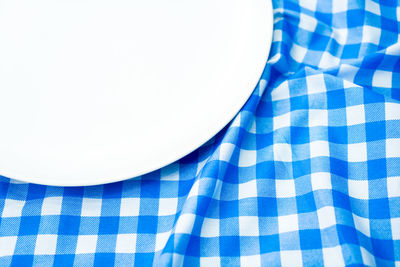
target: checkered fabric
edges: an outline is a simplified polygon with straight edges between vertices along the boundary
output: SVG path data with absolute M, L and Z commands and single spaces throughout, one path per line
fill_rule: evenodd
M 274 36 L 270 58 L 262 78 L 250 99 L 233 121 L 213 139 L 196 151 L 179 161 L 145 176 L 122 182 L 100 186 L 65 188 L 22 183 L 0 177 L 0 266 L 183 266 L 297 266 L 301 265 L 312 266 L 400 266 L 400 8 L 397 0 L 275 0 L 274 5 Z

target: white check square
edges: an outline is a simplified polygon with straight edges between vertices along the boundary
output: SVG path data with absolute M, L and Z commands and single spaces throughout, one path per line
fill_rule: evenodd
M 177 212 L 178 198 L 160 198 L 159 203 L 159 207 L 158 216 L 164 216 L 175 215 Z
M 139 215 L 140 205 L 140 198 L 123 198 L 121 199 L 120 214 L 122 216 L 137 216 Z
M 297 231 L 299 230 L 298 217 L 298 215 L 296 214 L 291 214 L 293 215 L 289 215 L 279 216 L 278 219 L 279 233 L 284 233 L 288 232 Z
M 185 214 L 181 214 L 177 221 L 176 225 L 175 226 L 175 233 L 178 234 L 191 234 L 194 224 L 196 217 L 194 214 L 187 213 Z
M 52 234 L 54 235 L 48 234 L 50 235 L 38 235 L 36 241 L 35 250 L 34 254 L 37 255 L 55 255 L 56 251 L 57 243 L 57 235 Z
M 276 130 L 282 128 L 289 127 L 291 122 L 291 119 L 290 112 L 277 116 L 274 116 L 273 119 L 273 129 Z
M 391 224 L 392 236 L 393 240 L 399 241 L 400 239 L 400 218 L 392 218 L 391 220 Z
M 296 196 L 295 183 L 293 179 L 277 179 L 275 180 L 276 190 L 276 197 L 279 198 L 292 198 Z
M 346 107 L 346 113 L 347 125 L 351 125 L 364 124 L 365 122 L 365 112 L 364 105 L 356 105 L 352 106 Z
M 348 151 L 348 162 L 366 162 L 368 158 L 367 155 L 367 143 L 363 142 L 362 143 L 358 143 L 350 144 L 347 145 Z
M 310 141 L 309 147 L 310 145 L 310 158 L 319 157 L 328 157 L 330 156 L 330 152 L 329 143 L 330 142 L 319 140 L 311 142 Z
M 400 177 L 396 176 L 398 177 L 388 177 L 387 180 L 387 187 L 388 197 L 391 198 L 396 198 L 400 197 Z
M 256 267 L 261 266 L 261 259 L 260 255 L 252 255 L 250 256 L 241 256 L 240 259 L 240 265 L 246 267 L 246 266 L 251 267 Z
M 308 126 L 311 127 L 317 126 L 321 126 L 325 127 L 328 126 L 328 111 L 324 109 L 309 109 L 308 112 L 309 118 Z
M 79 235 L 78 237 L 76 249 L 76 254 L 88 254 L 95 253 L 96 251 L 97 242 L 98 236 L 96 235 Z
M 312 173 L 311 176 L 312 189 L 313 191 L 327 189 L 329 190 L 332 189 L 331 174 L 329 173 L 323 172 L 319 172 L 317 173 Z
M 324 229 L 332 226 L 336 224 L 336 217 L 334 207 L 330 206 L 326 206 L 317 210 L 317 214 L 319 223 L 320 229 Z
M 90 198 L 84 197 L 82 200 L 82 205 L 81 216 L 86 217 L 99 217 L 101 214 L 102 203 L 102 199 L 100 198 Z
M 316 11 L 317 4 L 317 0 L 299 0 L 299 2 L 300 6 L 308 9 L 312 11 Z
M 208 267 L 213 266 L 217 266 L 215 267 L 221 266 L 221 261 L 220 257 L 200 257 L 200 266 Z M 174 266 L 178 266 L 179 265 L 175 265 L 175 260 L 174 262 Z
M 42 204 L 41 215 L 61 215 L 62 203 L 63 198 L 61 197 L 45 197 L 43 200 Z
M 375 262 L 375 256 L 373 255 L 363 247 L 362 246 L 360 247 L 361 253 L 361 257 L 362 255 L 363 262 L 365 265 L 366 266 L 377 266 Z
M 156 234 L 156 242 L 155 251 L 159 251 L 163 250 L 167 242 L 169 237 L 170 237 L 171 232 L 170 231 L 168 232 L 160 233 Z
M 208 218 L 204 218 L 201 230 L 201 236 L 204 237 L 218 237 L 220 234 L 220 223 L 219 219 Z
M 301 266 L 303 262 L 302 257 L 302 252 L 299 250 L 289 250 L 285 251 L 281 251 L 280 253 L 281 259 L 281 266 L 284 267 L 290 267 Z
M 300 19 L 298 27 L 311 32 L 314 32 L 317 26 L 317 21 L 315 18 L 303 13 L 300 13 Z
M 303 62 L 308 50 L 305 48 L 301 46 L 294 43 L 292 43 L 292 46 L 290 51 L 290 55 L 296 62 L 301 63 Z
M 291 144 L 285 143 L 276 143 L 274 144 L 273 145 L 274 159 L 275 161 L 288 162 L 292 162 L 292 149 Z
M 240 149 L 240 152 L 238 166 L 241 167 L 249 167 L 255 165 L 257 162 L 257 150 L 248 150 Z
M 239 216 L 239 232 L 240 236 L 259 236 L 259 227 L 258 216 Z
M 372 86 L 377 87 L 392 88 L 392 77 L 393 73 L 389 71 L 377 70 L 374 73 L 373 77 Z
M 362 38 L 362 42 L 365 43 L 371 43 L 377 45 L 379 45 L 381 33 L 381 30 L 378 28 L 372 26 L 366 25 L 363 26 Z
M 288 81 L 283 81 L 278 87 L 273 89 L 271 92 L 271 97 L 272 101 L 274 101 L 286 99 L 290 98 L 290 94 Z
M 306 77 L 307 85 L 307 89 L 309 94 L 324 93 L 326 92 L 326 86 L 324 76 L 320 74 L 316 74 L 318 75 L 310 75 Z
M 326 51 L 327 52 L 323 52 L 322 55 L 319 65 L 320 68 L 324 68 L 325 69 L 334 67 L 338 66 L 340 62 L 340 58 L 336 57 L 336 56 L 331 54 L 330 52 Z
M 249 182 L 239 184 L 239 192 L 238 199 L 241 199 L 253 197 L 257 197 L 257 181 L 255 178 L 254 180 L 248 181 Z
M 348 10 L 348 0 L 332 0 L 331 3 L 332 9 L 332 13 L 344 12 Z
M 0 237 L 0 257 L 11 256 L 14 254 L 15 247 L 17 240 L 17 236 L 4 236 Z
M 386 102 L 385 105 L 385 119 L 386 121 L 391 120 L 400 120 L 400 106 L 398 103 Z
M 20 217 L 22 213 L 22 210 L 25 204 L 25 201 L 20 200 L 16 200 L 8 198 L 6 198 L 5 201 L 3 210 L 2 215 L 3 218 L 12 217 Z
M 380 9 L 380 5 L 374 1 L 372 0 L 365 0 L 365 10 L 370 12 L 379 16 L 381 15 Z
M 342 250 L 341 246 L 338 246 L 334 247 L 330 247 L 324 248 L 322 249 L 324 264 L 325 267 L 330 267 L 345 266 Z
M 119 234 L 117 235 L 116 246 L 116 253 L 134 253 L 136 250 L 137 235 L 133 233 L 131 234 Z
M 371 237 L 370 232 L 370 228 L 369 219 L 358 216 L 354 214 L 353 213 L 353 218 L 355 226 L 355 227 L 358 231 L 362 233 L 368 237 Z
M 348 190 L 349 196 L 354 198 L 368 200 L 369 198 L 369 187 L 368 180 L 358 180 L 348 179 Z
M 400 138 L 392 139 L 388 138 L 390 139 L 386 139 L 386 157 L 389 158 L 399 158 L 400 156 Z

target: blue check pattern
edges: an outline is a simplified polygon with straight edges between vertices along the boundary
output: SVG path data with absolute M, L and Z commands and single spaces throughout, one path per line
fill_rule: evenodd
M 4 177 L 0 178 L 0 266 L 220 266 L 381 266 L 400 266 L 400 4 L 395 0 L 275 0 L 274 5 L 274 36 L 270 57 L 263 76 L 251 97 L 233 121 L 213 139 L 193 153 L 166 167 L 141 177 L 108 185 L 66 188 L 22 183 Z

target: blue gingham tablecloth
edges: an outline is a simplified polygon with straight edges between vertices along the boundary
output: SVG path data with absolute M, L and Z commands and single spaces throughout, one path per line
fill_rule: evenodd
M 143 266 L 219 266 L 298 266 L 302 264 L 309 266 L 361 266 L 400 266 L 400 52 L 399 33 L 400 9 L 398 1 L 358 0 L 275 0 L 274 4 L 275 28 L 270 58 L 262 78 L 250 99 L 233 121 L 213 139 L 192 154 L 169 166 L 139 178 L 101 186 L 66 188 L 22 183 L 0 177 L 0 266 L 128 266 L 132 265 Z

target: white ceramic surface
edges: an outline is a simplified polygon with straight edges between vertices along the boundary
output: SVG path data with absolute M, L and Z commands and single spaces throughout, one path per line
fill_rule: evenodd
M 42 184 L 71 186 L 107 183 L 134 177 L 157 169 L 175 161 L 196 149 L 218 132 L 234 117 L 253 91 L 263 71 L 268 55 L 272 34 L 273 15 L 270 0 L 40 0 L 0 0 L 0 174 L 9 178 Z

